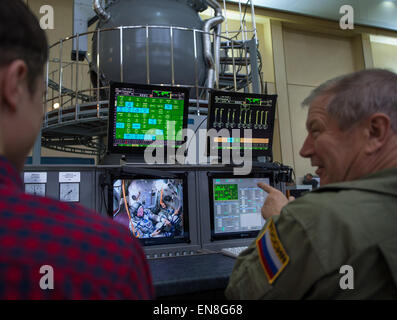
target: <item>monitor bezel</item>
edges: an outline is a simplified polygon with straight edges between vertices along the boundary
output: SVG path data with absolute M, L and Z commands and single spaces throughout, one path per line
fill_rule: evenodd
M 113 154 L 135 155 L 140 154 L 144 154 L 145 150 L 150 146 L 141 147 L 121 146 L 114 146 L 113 141 L 114 121 L 111 121 L 111 117 L 114 113 L 116 106 L 114 105 L 115 97 L 115 89 L 120 87 L 125 88 L 134 88 L 146 90 L 157 90 L 172 91 L 186 94 L 185 95 L 184 102 L 184 107 L 183 122 L 182 129 L 186 129 L 188 124 L 189 95 L 189 88 L 181 86 L 166 86 L 158 85 L 138 84 L 132 83 L 110 82 L 110 95 L 108 113 L 108 153 Z M 183 145 L 186 141 L 186 137 L 183 136 L 183 140 L 178 145 L 176 148 L 177 149 Z M 167 144 L 164 147 L 164 152 L 167 152 Z
M 213 184 L 214 179 L 234 179 L 257 178 L 268 178 L 271 186 L 274 186 L 274 173 L 270 171 L 268 172 L 257 172 L 242 176 L 233 175 L 232 173 L 208 173 L 209 202 L 210 210 L 210 219 L 211 237 L 211 241 L 236 239 L 253 238 L 257 236 L 260 230 L 256 230 L 239 232 L 215 233 L 215 224 L 214 219 L 215 215 L 214 208 L 214 194 L 213 190 L 214 182 Z
M 191 243 L 190 236 L 189 220 L 188 203 L 188 192 L 187 173 L 172 173 L 176 177 L 171 179 L 178 179 L 182 180 L 183 188 L 183 224 L 184 232 L 183 237 L 177 238 L 164 237 L 152 238 L 135 238 L 144 246 L 151 246 L 171 244 L 185 243 L 186 244 Z M 108 204 L 107 213 L 109 218 L 113 220 L 113 187 L 116 180 L 124 179 L 127 180 L 153 180 L 170 179 L 169 177 L 163 177 L 160 175 L 156 177 L 144 175 L 135 175 L 127 174 L 123 173 L 118 175 L 111 175 L 111 187 L 108 191 Z M 127 232 L 130 232 L 129 228 Z
M 257 157 L 263 156 L 264 157 L 269 157 L 272 162 L 273 156 L 273 145 L 274 133 L 275 121 L 276 107 L 277 99 L 278 95 L 274 94 L 274 95 L 265 94 L 249 93 L 234 92 L 228 91 L 214 90 L 210 90 L 209 93 L 208 116 L 207 119 L 207 132 L 211 129 L 210 125 L 213 121 L 211 117 L 212 113 L 212 109 L 215 102 L 215 95 L 226 95 L 234 97 L 244 96 L 248 98 L 262 98 L 266 97 L 266 99 L 271 99 L 274 105 L 272 119 L 273 129 L 269 138 L 269 146 L 268 150 L 252 150 L 252 156 Z M 207 140 L 207 151 L 210 155 L 211 151 L 208 139 Z M 222 149 L 218 149 L 218 156 L 221 157 L 222 155 Z M 241 149 L 241 153 L 242 153 L 244 149 Z M 231 129 L 221 128 L 224 129 L 229 130 Z

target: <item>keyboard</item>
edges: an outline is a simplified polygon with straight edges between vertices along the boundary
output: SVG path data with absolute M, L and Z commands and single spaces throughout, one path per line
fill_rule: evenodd
M 228 256 L 235 258 L 237 258 L 239 254 L 243 251 L 249 247 L 247 246 L 243 246 L 241 247 L 225 248 L 221 249 L 221 253 Z

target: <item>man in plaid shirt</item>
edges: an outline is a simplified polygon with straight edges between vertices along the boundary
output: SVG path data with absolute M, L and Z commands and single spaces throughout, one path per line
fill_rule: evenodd
M 152 299 L 154 295 L 150 272 L 142 249 L 137 240 L 131 237 L 128 230 L 122 226 L 82 207 L 40 197 L 25 194 L 18 171 L 22 171 L 26 157 L 33 145 L 41 126 L 43 115 L 42 97 L 45 90 L 43 72 L 48 56 L 48 47 L 46 37 L 37 20 L 21 0 L 0 0 L 0 299 Z

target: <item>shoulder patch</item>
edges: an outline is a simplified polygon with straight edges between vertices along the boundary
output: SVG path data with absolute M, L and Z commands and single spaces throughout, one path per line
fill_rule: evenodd
M 274 221 L 271 219 L 263 232 L 260 236 L 256 241 L 256 244 L 261 264 L 268 279 L 269 284 L 272 284 L 277 278 L 288 264 L 290 259 L 280 241 L 278 236 Z

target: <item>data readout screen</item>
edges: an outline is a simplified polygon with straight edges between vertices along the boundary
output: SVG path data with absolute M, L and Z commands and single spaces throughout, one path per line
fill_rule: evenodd
M 226 179 L 213 179 L 214 229 L 215 234 L 229 233 L 260 230 L 263 226 L 265 222 L 261 215 L 261 208 L 268 194 L 257 186 L 258 182 L 270 183 L 269 178 L 228 178 Z

